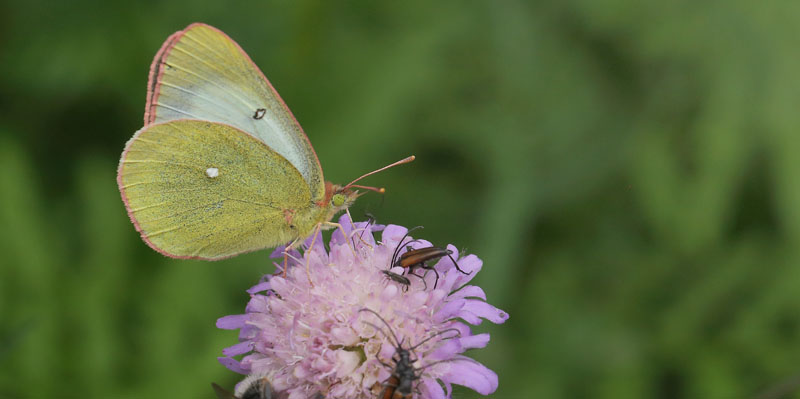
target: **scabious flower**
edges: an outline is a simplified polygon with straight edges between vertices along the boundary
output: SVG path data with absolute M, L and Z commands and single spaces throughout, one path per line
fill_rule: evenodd
M 397 343 L 391 336 L 396 335 L 405 350 L 425 341 L 410 353 L 417 378 L 413 383 L 415 397 L 436 399 L 451 398 L 452 384 L 464 385 L 484 395 L 492 394 L 498 386 L 498 377 L 493 371 L 461 353 L 469 349 L 481 348 L 489 344 L 489 334 L 472 334 L 468 324 L 477 325 L 485 319 L 495 323 L 506 322 L 508 314 L 487 303 L 483 289 L 468 283 L 482 267 L 482 261 L 473 255 L 459 257 L 457 249 L 451 245 L 447 247 L 465 274 L 458 271 L 449 256 L 442 257 L 434 266 L 440 277 L 434 290 L 435 273 L 418 270 L 424 279 L 406 275 L 411 282 L 408 287 L 391 280 L 382 272 L 389 268 L 393 253 L 408 230 L 397 225 L 379 226 L 364 222 L 352 224 L 345 214 L 340 221 L 350 241 L 339 231 L 334 231 L 327 252 L 319 235 L 314 247 L 306 250 L 302 258 L 296 252 L 290 258 L 286 278 L 279 274 L 268 276 L 248 291 L 252 295 L 245 314 L 221 317 L 216 324 L 221 329 L 240 329 L 239 343 L 225 349 L 219 362 L 235 372 L 266 377 L 280 398 L 299 399 L 322 395 L 326 398 L 375 398 L 392 374 Z M 409 244 L 413 248 L 429 247 L 429 242 L 418 240 Z M 313 284 L 309 282 L 305 269 L 307 257 Z M 381 242 L 375 242 L 373 233 L 381 231 Z M 232 357 L 245 355 L 240 361 Z

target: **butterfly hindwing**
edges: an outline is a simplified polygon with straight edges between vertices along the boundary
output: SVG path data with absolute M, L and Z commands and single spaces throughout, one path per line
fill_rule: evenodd
M 192 120 L 176 120 L 148 125 L 136 133 L 126 146 L 118 171 L 118 184 L 129 215 L 147 243 L 155 249 L 169 256 L 182 258 L 219 259 L 250 251 L 282 244 L 290 240 L 293 234 L 287 222 L 287 210 L 301 210 L 311 205 L 311 194 L 301 175 L 291 163 L 256 138 L 234 127 L 220 123 Z

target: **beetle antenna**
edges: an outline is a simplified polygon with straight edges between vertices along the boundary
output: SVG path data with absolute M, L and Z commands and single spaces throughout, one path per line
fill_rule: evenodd
M 402 344 L 398 339 L 390 325 L 386 321 L 386 320 L 373 310 L 368 308 L 363 308 L 358 311 L 361 312 L 367 311 L 373 314 L 381 320 L 387 328 L 391 334 L 398 346 L 401 346 Z M 368 322 L 364 322 L 367 324 L 372 326 L 382 333 L 385 337 L 387 335 L 379 328 L 373 324 Z
M 404 242 L 406 238 L 408 238 L 411 233 L 415 230 L 425 228 L 422 226 L 416 226 L 407 230 L 407 232 L 400 241 L 395 249 L 393 253 L 390 268 L 396 266 L 396 261 L 399 254 L 400 249 L 405 245 Z M 416 240 L 412 240 L 407 244 L 409 244 Z
M 460 337 L 460 331 L 454 328 L 449 328 L 430 335 L 430 336 L 423 340 L 419 342 L 415 345 L 407 349 L 410 351 L 412 351 L 426 342 L 437 336 L 445 334 L 449 332 L 454 331 L 456 332 L 456 335 L 447 338 L 445 339 L 450 339 L 458 337 Z

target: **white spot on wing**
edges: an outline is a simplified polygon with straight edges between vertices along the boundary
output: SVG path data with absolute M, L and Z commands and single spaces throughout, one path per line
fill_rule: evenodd
M 205 174 L 210 178 L 214 178 L 218 176 L 219 176 L 219 172 L 218 168 L 213 167 L 209 167 L 211 168 L 206 169 Z

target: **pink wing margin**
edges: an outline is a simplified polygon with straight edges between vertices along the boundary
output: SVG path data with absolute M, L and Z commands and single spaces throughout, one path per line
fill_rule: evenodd
M 150 68 L 147 91 L 145 114 L 144 115 L 144 127 L 155 121 L 155 106 L 159 93 L 161 77 L 164 71 L 160 66 L 171 50 L 187 30 L 175 32 L 168 37 L 156 54 Z
M 202 23 L 197 22 L 191 24 L 181 31 L 176 32 L 169 36 L 157 53 L 151 65 L 149 75 L 148 82 L 147 99 L 144 118 L 144 122 L 145 126 L 153 123 L 156 118 L 156 106 L 161 84 L 161 77 L 165 69 L 161 67 L 164 61 L 169 55 L 172 49 L 187 32 L 196 27 L 205 27 L 214 30 L 234 44 L 242 55 L 260 75 L 284 109 L 292 119 L 310 148 L 315 158 L 320 174 L 321 181 L 324 182 L 324 175 L 317 155 L 314 148 L 303 129 L 289 108 L 270 82 L 263 73 L 236 41 L 220 30 L 212 26 Z

